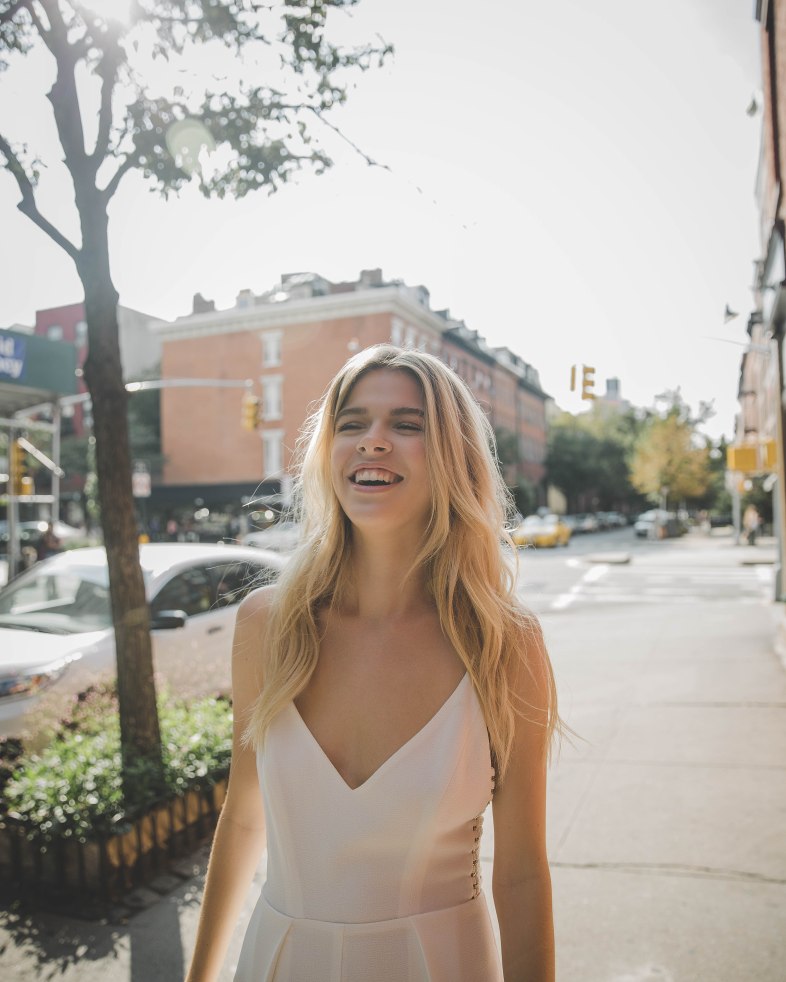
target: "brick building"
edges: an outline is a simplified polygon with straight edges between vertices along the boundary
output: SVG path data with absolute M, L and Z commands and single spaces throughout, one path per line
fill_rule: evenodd
M 144 373 L 155 369 L 160 359 L 160 340 L 150 329 L 150 315 L 119 305 L 118 310 L 118 324 L 121 358 L 125 380 L 137 378 Z M 87 356 L 87 329 L 84 304 L 80 302 L 37 311 L 33 333 L 51 340 L 71 343 L 76 347 L 77 365 L 81 368 Z M 83 405 L 76 405 L 71 409 L 72 414 L 66 417 L 66 432 L 82 435 L 91 422 L 85 418 Z M 79 382 L 79 392 L 86 393 L 86 387 L 80 377 Z
M 383 341 L 427 351 L 443 359 L 467 382 L 489 415 L 504 447 L 506 477 L 513 486 L 523 479 L 539 487 L 543 479 L 546 437 L 545 395 L 534 368 L 506 348 L 490 348 L 482 337 L 442 311 L 431 310 L 427 289 L 384 280 L 380 270 L 364 270 L 357 281 L 335 284 L 314 273 L 286 274 L 275 289 L 258 296 L 242 290 L 233 308 L 220 311 L 197 294 L 193 312 L 170 323 L 159 322 L 153 326 L 162 343 L 162 378 L 191 378 L 224 382 L 248 379 L 261 403 L 261 421 L 257 432 L 244 431 L 240 426 L 243 389 L 213 386 L 162 389 L 162 447 L 165 458 L 163 485 L 153 498 L 173 506 L 199 499 L 210 508 L 255 496 L 274 501 L 286 496 L 294 448 L 301 426 L 333 375 L 355 351 Z
M 747 331 L 750 340 L 741 362 L 738 395 L 740 405 L 734 442 L 739 447 L 758 447 L 758 464 L 750 473 L 770 475 L 766 485 L 772 488 L 775 495 L 781 571 L 786 567 L 786 475 L 784 469 L 784 335 L 786 331 L 786 201 L 783 194 L 784 168 L 786 161 L 786 0 L 756 0 L 754 13 L 760 27 L 762 74 L 762 105 L 753 100 L 749 113 L 760 109 L 762 122 L 760 152 L 755 188 L 759 216 L 760 252 L 754 261 L 754 308 L 748 320 Z M 744 474 L 737 473 L 731 483 L 735 491 L 742 491 Z M 783 593 L 782 575 L 779 571 L 775 594 L 780 598 Z M 775 448 L 774 458 L 767 450 L 768 445 Z

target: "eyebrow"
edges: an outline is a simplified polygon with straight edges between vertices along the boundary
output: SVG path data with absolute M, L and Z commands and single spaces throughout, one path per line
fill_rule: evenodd
M 415 407 L 399 407 L 391 410 L 390 415 L 394 417 L 413 415 L 421 418 L 425 418 L 425 413 L 422 409 Z M 368 409 L 364 407 L 345 407 L 337 413 L 335 419 L 336 421 L 346 415 L 360 416 L 368 414 Z

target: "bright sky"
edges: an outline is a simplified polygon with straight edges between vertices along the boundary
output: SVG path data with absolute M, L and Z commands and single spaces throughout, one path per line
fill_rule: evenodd
M 619 376 L 625 399 L 649 406 L 658 392 L 679 386 L 691 405 L 714 398 L 717 414 L 704 429 L 713 436 L 732 435 L 742 346 L 707 337 L 743 342 L 751 302 L 752 262 L 760 254 L 754 192 L 762 119 L 744 111 L 761 84 L 758 33 L 750 0 L 559 0 L 459 0 L 449 5 L 410 0 L 362 0 L 352 15 L 351 34 L 362 38 L 378 33 L 397 47 L 387 67 L 358 77 L 356 90 L 334 120 L 355 143 L 392 170 L 372 169 L 325 131 L 324 142 L 337 163 L 325 177 L 304 176 L 272 197 L 256 194 L 238 202 L 206 202 L 191 188 L 167 202 L 151 194 L 134 174 L 124 181 L 111 209 L 113 275 L 123 304 L 169 320 L 189 311 L 196 291 L 228 308 L 240 289 L 268 290 L 285 271 L 313 270 L 335 280 L 354 279 L 362 268 L 381 266 L 386 276 L 428 286 L 434 309 L 446 307 L 495 345 L 508 345 L 539 370 L 543 386 L 564 408 L 581 408 L 568 386 L 571 363 L 594 365 L 600 391 L 607 377 Z M 19 195 L 11 177 L 0 171 L 0 267 L 6 271 L 0 296 L 0 326 L 33 322 L 35 310 L 82 299 L 72 261 L 14 208 Z M 45 70 L 31 63 L 0 77 L 0 130 L 45 152 L 51 144 Z M 42 211 L 70 229 L 69 195 L 53 165 L 42 188 Z M 724 325 L 726 303 L 741 315 Z

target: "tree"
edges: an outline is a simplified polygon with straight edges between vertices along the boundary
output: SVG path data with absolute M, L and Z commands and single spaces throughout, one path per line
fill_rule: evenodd
M 577 416 L 564 412 L 553 421 L 549 430 L 546 465 L 549 480 L 567 496 L 569 510 L 581 510 L 600 507 L 610 509 L 638 507 L 639 497 L 630 482 L 630 457 L 635 436 L 641 424 L 634 412 L 598 412 L 594 410 Z
M 328 110 L 345 100 L 351 73 L 381 63 L 391 49 L 383 43 L 348 50 L 329 42 L 326 27 L 331 12 L 353 6 L 358 0 L 125 0 L 0 0 L 0 71 L 6 71 L 31 52 L 39 52 L 55 64 L 55 79 L 47 96 L 73 191 L 80 232 L 78 243 L 45 216 L 36 197 L 43 163 L 11 134 L 0 133 L 0 156 L 22 195 L 18 208 L 72 258 L 83 287 L 89 352 L 83 371 L 93 405 L 96 465 L 116 643 L 121 735 L 125 767 L 140 756 L 157 766 L 161 756 L 145 591 L 139 564 L 131 483 L 126 391 L 123 384 L 117 326 L 117 297 L 110 266 L 108 207 L 125 175 L 138 170 L 164 197 L 194 179 L 205 196 L 242 196 L 258 187 L 272 191 L 304 167 L 323 172 L 331 160 L 312 145 L 313 125 L 330 125 Z M 177 72 L 200 47 L 219 51 L 222 46 L 232 52 L 235 76 L 212 89 L 194 75 Z M 168 63 L 171 73 L 149 70 Z M 152 92 L 151 78 L 155 77 L 160 90 Z M 254 76 L 269 72 L 265 83 Z M 204 156 L 216 148 L 209 164 Z
M 631 465 L 632 485 L 655 502 L 669 498 L 673 500 L 697 499 L 706 493 L 712 482 L 710 447 L 704 439 L 700 445 L 696 427 L 712 415 L 710 404 L 702 403 L 698 415 L 694 417 L 677 389 L 666 393 L 657 400 L 666 404 L 664 410 L 652 412 L 636 442 Z

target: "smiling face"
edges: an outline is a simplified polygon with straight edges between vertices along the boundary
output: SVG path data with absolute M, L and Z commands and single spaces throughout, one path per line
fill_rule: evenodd
M 331 454 L 331 471 L 333 487 L 344 512 L 355 527 L 398 530 L 411 525 L 421 532 L 428 521 L 431 509 L 430 485 L 426 458 L 424 401 L 420 385 L 407 370 L 373 369 L 361 377 L 336 415 Z

